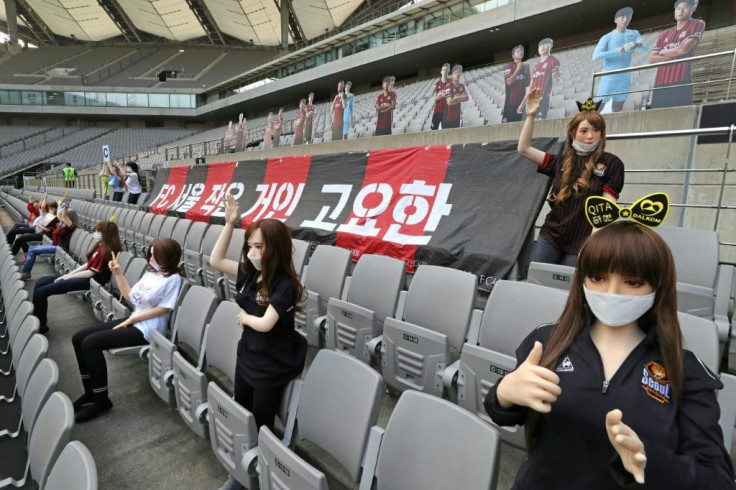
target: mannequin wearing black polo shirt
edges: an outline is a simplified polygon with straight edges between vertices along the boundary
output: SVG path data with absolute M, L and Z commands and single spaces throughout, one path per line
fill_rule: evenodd
M 225 215 L 226 223 L 212 253 L 210 262 L 213 267 L 222 272 L 237 277 L 237 294 L 235 301 L 242 309 L 236 320 L 244 329 L 238 348 L 234 392 L 235 400 L 254 415 L 258 427 L 265 425 L 272 429 L 285 386 L 303 371 L 306 354 L 306 340 L 294 329 L 294 315 L 303 291 L 295 272 L 291 258 L 292 244 L 289 230 L 282 222 L 272 219 L 261 220 L 250 225 L 246 233 L 244 249 L 245 261 L 242 265 L 225 257 L 234 227 L 240 218 L 239 208 L 234 198 L 229 193 L 225 200 Z

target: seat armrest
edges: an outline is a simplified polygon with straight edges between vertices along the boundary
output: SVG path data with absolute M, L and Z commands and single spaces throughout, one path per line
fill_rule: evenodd
M 378 426 L 373 426 L 370 430 L 362 465 L 362 472 L 359 490 L 371 490 L 376 469 L 378 456 L 383 437 L 385 430 Z

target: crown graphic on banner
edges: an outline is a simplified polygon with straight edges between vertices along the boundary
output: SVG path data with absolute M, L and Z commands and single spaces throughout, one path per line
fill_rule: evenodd
M 589 98 L 583 103 L 576 101 L 577 107 L 578 105 L 579 112 L 588 111 L 598 110 L 603 100 L 596 102 L 591 98 Z
M 661 192 L 647 195 L 641 198 L 629 206 L 620 206 L 614 201 L 608 198 L 600 196 L 591 196 L 586 199 L 585 210 L 587 221 L 595 228 L 601 228 L 620 219 L 628 219 L 649 227 L 657 227 L 665 221 L 669 210 L 669 198 L 667 194 Z

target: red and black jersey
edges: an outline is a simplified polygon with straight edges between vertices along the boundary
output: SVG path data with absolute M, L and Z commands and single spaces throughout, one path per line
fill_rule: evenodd
M 300 125 L 294 125 L 295 134 L 295 138 L 303 138 L 303 131 L 305 120 L 305 113 L 304 109 L 298 109 L 295 121 L 300 121 Z
M 434 114 L 444 114 L 446 107 L 446 98 L 449 94 L 452 83 L 450 80 L 443 81 L 440 79 L 434 83 L 433 96 L 435 96 L 440 93 L 445 93 L 445 98 L 440 99 L 435 101 L 434 108 Z
M 391 127 L 392 121 L 393 110 L 383 112 L 379 112 L 377 118 L 376 129 L 379 130 Z M 390 92 L 385 95 L 382 91 L 378 96 L 376 105 L 382 109 L 388 108 L 396 101 L 394 92 Z
M 447 105 L 445 115 L 445 121 L 450 122 L 455 121 L 459 121 L 461 116 L 461 102 L 453 105 Z M 453 97 L 459 97 L 466 93 L 466 90 L 463 84 L 453 85 L 455 84 L 450 83 L 450 92 L 449 96 Z
M 694 55 L 698 44 L 705 28 L 705 22 L 701 19 L 690 19 L 682 29 L 677 29 L 676 25 L 662 33 L 657 40 L 653 49 L 653 53 L 657 54 L 664 49 L 673 49 L 682 45 L 692 38 L 694 40 L 687 52 L 673 59 L 680 59 L 690 57 Z M 687 83 L 691 82 L 691 68 L 689 62 L 682 62 L 659 67 L 657 70 L 655 80 L 655 86 L 670 85 L 674 84 Z
M 543 61 L 539 61 L 534 67 L 532 71 L 530 89 L 538 88 L 541 92 L 543 97 L 548 96 L 552 88 L 553 73 L 558 72 L 559 71 L 560 63 L 558 59 L 553 56 L 549 56 Z
M 305 127 L 308 134 L 311 130 L 314 116 L 315 108 L 314 104 L 309 104 L 305 106 L 304 112 L 305 114 L 305 119 L 303 124 Z
M 31 223 L 40 215 L 38 208 L 37 208 L 34 203 L 28 203 L 27 205 L 27 209 L 29 213 L 28 218 L 28 222 Z
M 333 102 L 333 111 L 334 109 L 333 118 L 333 127 L 343 127 L 343 113 L 344 109 L 342 105 L 342 98 L 339 93 L 335 98 Z
M 95 272 L 94 279 L 101 284 L 105 284 L 111 279 L 111 272 L 109 268 L 110 254 L 104 244 L 100 243 L 92 254 L 90 255 L 86 264 L 86 269 Z
M 69 242 L 72 234 L 76 228 L 76 224 L 71 226 L 64 226 L 58 227 L 52 231 L 52 236 L 51 236 L 53 245 L 60 247 L 65 250 L 68 250 Z
M 526 88 L 530 85 L 531 79 L 530 69 L 528 64 L 522 63 L 519 71 L 514 79 L 510 84 L 506 82 L 506 94 L 505 105 L 514 109 L 520 105 L 526 93 Z M 512 75 L 516 70 L 516 63 L 510 63 L 505 66 L 503 74 L 504 81 Z
M 624 164 L 617 156 L 607 152 L 603 152 L 599 161 L 594 165 L 594 169 L 589 182 L 589 188 L 587 192 L 579 194 L 573 193 L 561 204 L 551 199 L 548 201 L 551 209 L 545 219 L 540 234 L 557 248 L 567 254 L 577 254 L 586 238 L 592 233 L 592 227 L 585 216 L 585 201 L 590 195 L 600 196 L 605 192 L 617 199 L 624 185 Z M 553 178 L 550 196 L 557 195 L 562 185 L 562 181 L 564 162 L 562 156 L 546 153 L 543 162 L 537 166 L 537 171 Z M 573 174 L 575 181 L 583 173 L 588 155 L 576 155 L 573 163 L 575 167 Z

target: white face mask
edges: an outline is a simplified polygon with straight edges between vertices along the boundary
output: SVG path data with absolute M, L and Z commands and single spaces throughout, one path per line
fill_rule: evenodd
M 594 316 L 602 323 L 611 327 L 618 327 L 627 325 L 637 320 L 650 310 L 654 303 L 655 299 L 655 292 L 642 296 L 613 294 L 593 291 L 583 286 L 585 297 L 588 304 Z
M 587 144 L 581 143 L 575 140 L 572 140 L 571 146 L 579 153 L 586 154 L 591 153 L 597 149 L 601 142 L 600 137 L 597 141 L 591 144 Z
M 247 257 L 257 271 L 261 271 L 262 265 L 262 258 L 255 258 L 248 255 Z
M 150 267 L 155 271 L 158 272 L 162 269 L 161 268 L 160 266 L 152 256 L 149 262 Z
M 92 237 L 93 235 L 93 239 L 95 242 L 100 241 L 101 241 L 102 237 L 102 233 L 98 231 L 94 231 Z

